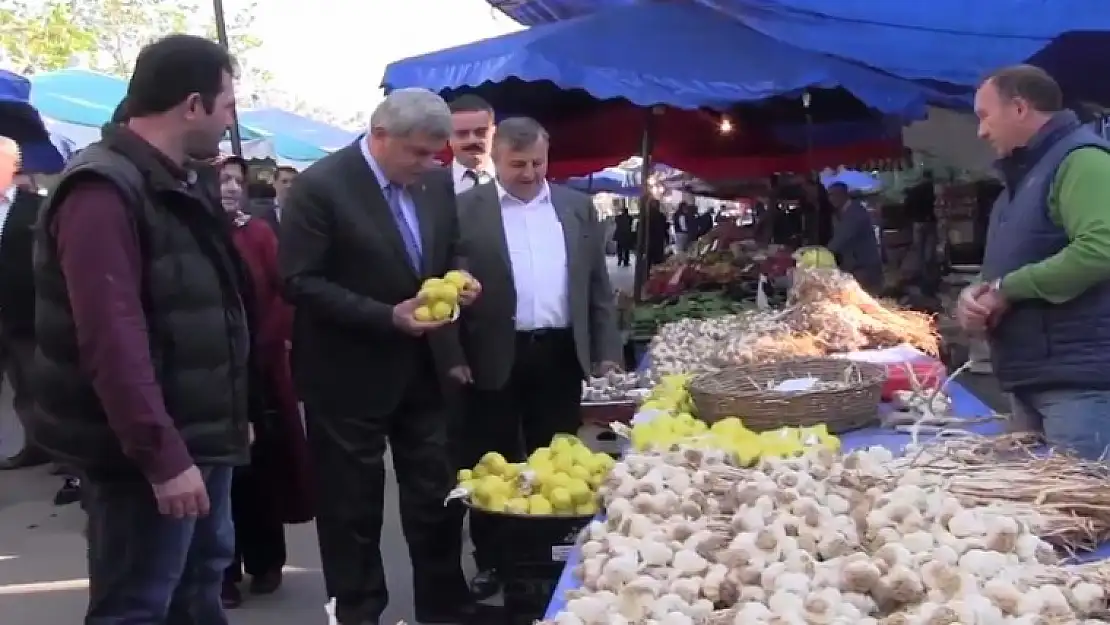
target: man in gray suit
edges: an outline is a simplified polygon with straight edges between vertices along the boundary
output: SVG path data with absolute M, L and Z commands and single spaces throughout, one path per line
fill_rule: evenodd
M 317 524 L 325 582 L 341 625 L 376 625 L 389 600 L 379 545 L 385 480 L 384 455 L 388 441 L 401 493 L 401 519 L 412 562 L 416 620 L 424 624 L 462 622 L 471 603 L 460 564 L 457 521 L 442 505 L 452 485 L 446 443 L 448 405 L 440 380 L 465 363 L 455 327 L 441 322 L 420 322 L 414 318 L 421 281 L 458 267 L 460 256 L 458 219 L 450 170 L 430 168 L 435 154 L 444 147 L 451 132 L 451 114 L 441 97 L 422 89 L 400 89 L 390 94 L 371 115 L 369 134 L 315 163 L 294 180 L 281 211 L 280 265 L 295 312 L 292 362 L 298 389 L 304 402 L 308 438 L 318 480 Z
M 589 196 L 546 181 L 549 143 L 546 131 L 532 118 L 509 118 L 497 125 L 491 146 L 497 180 L 476 187 L 458 196 L 462 245 L 467 251 L 468 268 L 482 285 L 482 297 L 463 313 L 461 335 L 472 382 L 467 390 L 466 440 L 473 461 L 486 451 L 498 451 L 511 461 L 521 460 L 537 447 L 546 446 L 556 433 L 575 433 L 580 425 L 581 384 L 588 371 L 616 368 L 622 353 L 617 327 L 614 293 L 609 280 L 604 251 L 606 239 Z M 490 540 L 484 527 L 471 525 L 479 566 L 485 568 L 483 553 Z M 471 589 L 479 593 L 477 579 Z

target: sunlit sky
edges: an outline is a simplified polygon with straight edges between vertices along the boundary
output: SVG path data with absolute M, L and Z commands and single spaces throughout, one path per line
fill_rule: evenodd
M 392 61 L 518 30 L 520 26 L 490 7 L 486 0 L 259 0 L 256 21 L 256 34 L 265 44 L 252 61 L 275 74 L 275 87 L 295 94 L 315 105 L 348 114 L 368 112 L 382 97 L 379 85 L 386 65 Z M 226 12 L 232 13 L 242 0 L 224 0 Z

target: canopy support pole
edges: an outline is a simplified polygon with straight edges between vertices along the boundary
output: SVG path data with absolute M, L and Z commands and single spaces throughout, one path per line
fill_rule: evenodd
M 636 253 L 634 271 L 634 301 L 639 303 L 642 299 L 642 290 L 650 270 L 648 253 L 649 233 L 649 202 L 652 198 L 650 177 L 653 169 L 652 157 L 655 129 L 655 107 L 650 107 L 645 110 L 645 116 L 640 157 L 642 161 L 640 176 L 640 201 Z
M 230 51 L 226 25 L 224 9 L 222 0 L 213 0 L 215 18 L 218 42 L 224 47 Z M 242 143 L 239 128 L 237 110 L 233 106 L 232 124 L 230 128 L 230 140 L 233 154 L 237 157 L 242 158 Z

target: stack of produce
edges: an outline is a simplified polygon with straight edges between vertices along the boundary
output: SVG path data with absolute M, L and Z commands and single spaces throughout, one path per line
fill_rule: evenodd
M 539 448 L 531 454 L 526 463 L 510 463 L 501 454 L 494 452 L 486 453 L 474 468 L 460 470 L 457 477 L 459 484 L 454 496 L 467 498 L 472 506 L 489 512 L 522 515 L 594 515 L 597 511 L 596 490 L 616 461 L 605 453 L 593 453 L 576 437 L 568 435 L 557 435 L 548 447 Z
M 710 319 L 741 312 L 753 308 L 751 303 L 739 302 L 721 293 L 712 293 L 707 292 L 686 294 L 665 302 L 657 303 L 644 303 L 633 308 L 631 332 L 633 337 L 649 339 L 654 336 L 661 326 L 683 319 Z
M 590 376 L 588 380 L 583 381 L 581 399 L 583 404 L 617 402 L 636 402 L 649 395 L 653 382 L 652 378 L 648 375 L 637 372 L 614 372 L 601 376 Z
M 614 467 L 601 490 L 607 518 L 590 523 L 582 537 L 581 562 L 575 572 L 581 588 L 567 592 L 565 608 L 545 625 L 1049 625 L 1107 623 L 1094 618 L 1107 612 L 1106 567 L 1060 567 L 1052 547 L 1003 510 L 988 506 L 967 506 L 944 488 L 944 480 L 920 471 L 891 473 L 892 453 L 879 447 L 842 456 L 823 448 L 790 459 L 764 458 L 754 469 L 730 466 L 726 454 L 703 449 L 679 448 L 661 453 L 632 453 Z
M 653 300 L 672 297 L 694 290 L 706 290 L 721 289 L 740 283 L 756 284 L 761 274 L 772 280 L 785 276 L 794 265 L 794 259 L 788 248 L 776 245 L 761 247 L 749 240 L 729 247 L 719 247 L 695 256 L 673 256 L 663 263 L 652 268 L 643 289 L 644 298 Z
M 936 439 L 924 445 L 911 447 L 906 456 L 895 461 L 890 469 L 900 474 L 920 472 L 944 481 L 948 490 L 967 505 L 990 505 L 1029 525 L 1044 539 L 1070 552 L 1096 549 L 1110 540 L 1110 471 L 1103 462 L 1089 462 L 1063 454 L 1044 454 L 1041 439 L 1026 433 L 984 438 L 973 434 Z
M 878 301 L 864 291 L 851 276 L 834 269 L 814 269 L 796 268 L 788 305 L 779 311 L 754 311 L 705 320 L 684 320 L 663 326 L 650 348 L 652 367 L 661 373 L 678 373 L 710 371 L 729 366 L 802 357 L 812 357 L 908 343 L 927 354 L 936 355 L 939 350 L 939 339 L 931 316 Z
M 694 406 L 686 387 L 689 376 L 671 375 L 662 378 L 642 405 L 637 421 L 630 429 L 617 427 L 622 433 L 627 435 L 636 451 L 665 451 L 677 445 L 724 451 L 733 465 L 747 467 L 765 457 L 794 457 L 814 448 L 822 447 L 836 451 L 840 449 L 840 441 L 823 426 L 804 428 L 784 427 L 772 431 L 758 432 L 747 429 L 739 417 L 728 417 L 718 420 L 710 426 L 693 415 Z
M 421 304 L 414 312 L 414 319 L 424 322 L 449 320 L 458 314 L 458 307 L 460 294 L 469 289 L 473 289 L 477 286 L 473 279 L 461 271 L 451 271 L 441 278 L 430 278 L 424 281 L 418 294 Z

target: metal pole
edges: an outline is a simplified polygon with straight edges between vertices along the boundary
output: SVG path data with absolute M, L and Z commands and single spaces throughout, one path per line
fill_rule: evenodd
M 225 15 L 222 0 L 213 0 L 215 18 L 218 42 L 226 49 L 230 50 L 225 19 Z M 242 143 L 239 128 L 238 118 L 236 109 L 233 106 L 233 120 L 230 129 L 230 135 L 232 151 L 235 156 L 242 158 Z
M 634 302 L 642 301 L 642 290 L 650 269 L 648 256 L 649 228 L 649 214 L 648 203 L 652 199 L 650 179 L 652 170 L 652 157 L 654 138 L 654 122 L 655 112 L 653 108 L 647 108 L 642 138 L 641 157 L 642 162 L 640 178 L 641 191 L 639 223 L 637 233 L 636 261 L 634 275 Z

